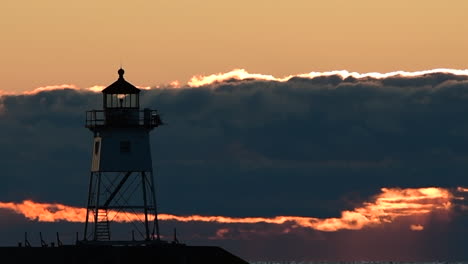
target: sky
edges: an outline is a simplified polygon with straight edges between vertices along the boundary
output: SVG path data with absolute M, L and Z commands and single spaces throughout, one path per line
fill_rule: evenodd
M 0 245 L 16 245 L 27 231 L 33 244 L 40 245 L 36 235 L 40 232 L 51 241 L 58 230 L 65 242 L 74 243 L 75 232 L 82 232 L 82 209 L 86 202 L 93 134 L 84 128 L 85 110 L 102 108 L 101 90 L 116 80 L 118 67 L 125 67 L 125 79 L 142 89 L 141 106 L 158 109 L 167 125 L 151 133 L 151 146 L 163 238 L 170 240 L 175 226 L 180 240 L 188 244 L 221 246 L 248 260 L 394 260 L 398 261 L 467 260 L 468 172 L 468 77 L 466 47 L 468 43 L 468 21 L 463 18 L 468 5 L 465 1 L 299 1 L 134 1 L 7 1 L 0 8 L 1 55 L 0 72 L 0 178 Z M 113 223 L 116 230 L 128 228 L 128 223 Z
M 465 51 L 468 41 L 468 21 L 464 18 L 468 3 L 463 0 L 453 0 L 443 3 L 437 0 L 391 1 L 358 0 L 354 1 L 334 0 L 319 0 L 267 1 L 259 0 L 217 1 L 213 0 L 193 1 L 184 0 L 172 1 L 152 1 L 142 0 L 130 1 L 114 0 L 65 2 L 58 0 L 32 1 L 17 1 L 7 0 L 2 2 L 0 10 L 0 27 L 2 48 L 0 54 L 1 89 L 5 91 L 23 91 L 49 85 L 73 84 L 83 88 L 108 84 L 112 79 L 108 72 L 122 64 L 133 81 L 143 86 L 153 86 L 177 80 L 183 84 L 194 75 L 206 75 L 241 68 L 253 72 L 273 75 L 279 77 L 315 71 L 346 70 L 361 72 L 387 72 L 399 70 L 413 71 L 440 68 L 465 69 L 468 58 Z

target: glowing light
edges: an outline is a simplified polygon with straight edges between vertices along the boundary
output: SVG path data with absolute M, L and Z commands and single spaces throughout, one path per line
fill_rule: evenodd
M 340 218 L 319 218 L 295 216 L 257 217 L 238 217 L 193 215 L 185 216 L 180 216 L 169 214 L 158 214 L 158 219 L 165 221 L 194 222 L 208 222 L 230 224 L 253 224 L 257 223 L 280 224 L 286 224 L 323 231 L 354 230 L 380 225 L 393 222 L 396 218 L 404 216 L 418 216 L 440 211 L 447 211 L 451 209 L 454 196 L 448 189 L 432 187 L 414 189 L 382 188 L 380 194 L 375 197 L 372 202 L 366 202 L 362 206 L 350 211 L 343 211 Z M 17 213 L 24 215 L 27 219 L 45 222 L 67 221 L 72 222 L 83 222 L 87 211 L 83 208 L 73 207 L 55 203 L 39 203 L 28 200 L 21 203 L 0 203 L 0 208 L 12 210 Z M 116 222 L 128 222 L 143 219 L 143 215 L 125 214 L 109 211 L 109 218 Z
M 468 69 L 462 70 L 439 68 L 441 69 L 436 69 L 421 71 L 410 72 L 402 71 L 397 71 L 386 73 L 382 73 L 374 72 L 366 73 L 350 72 L 345 70 L 341 70 L 324 72 L 311 72 L 302 74 L 292 75 L 280 78 L 275 77 L 271 75 L 257 74 L 258 73 L 253 74 L 249 73 L 244 69 L 235 69 L 229 72 L 225 73 L 212 74 L 207 76 L 200 76 L 202 75 L 193 76 L 188 83 L 188 86 L 193 87 L 198 87 L 226 81 L 234 79 L 235 80 L 244 80 L 249 79 L 267 81 L 285 82 L 294 77 L 298 77 L 312 79 L 317 77 L 338 75 L 344 79 L 350 77 L 358 79 L 371 77 L 369 78 L 381 79 L 398 76 L 405 77 L 415 77 L 428 74 L 441 73 L 457 75 L 463 75 L 468 76 Z

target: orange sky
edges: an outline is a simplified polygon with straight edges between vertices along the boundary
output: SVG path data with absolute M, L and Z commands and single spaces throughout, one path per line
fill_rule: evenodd
M 1 3 L 0 14 L 1 47 L 0 52 L 0 90 L 12 92 L 29 90 L 47 85 L 73 84 L 83 88 L 95 85 L 105 85 L 114 81 L 116 69 L 122 60 L 129 80 L 138 85 L 147 86 L 178 80 L 184 83 L 194 75 L 200 74 L 205 75 L 242 68 L 252 72 L 274 75 L 278 77 L 314 71 L 345 70 L 363 72 L 375 71 L 384 72 L 399 70 L 413 71 L 440 68 L 468 69 L 468 21 L 465 14 L 468 9 L 468 2 L 464 0 L 441 1 L 437 0 L 393 0 L 389 1 L 361 0 L 350 1 L 346 0 L 302 0 L 280 1 L 252 0 L 223 1 L 207 0 L 200 1 L 182 0 L 135 1 L 106 0 L 94 1 L 30 0 L 20 1 L 6 0 Z

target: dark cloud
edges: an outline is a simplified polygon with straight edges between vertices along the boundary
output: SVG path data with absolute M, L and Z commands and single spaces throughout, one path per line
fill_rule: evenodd
M 244 216 L 298 215 L 318 217 L 338 216 L 342 210 L 351 208 L 379 192 L 381 187 L 419 187 L 436 186 L 445 187 L 468 186 L 468 77 L 438 73 L 414 77 L 393 77 L 385 79 L 343 79 L 338 76 L 321 77 L 312 79 L 293 78 L 286 82 L 246 80 L 224 82 L 197 88 L 167 89 L 156 89 L 142 92 L 144 106 L 158 109 L 168 125 L 156 129 L 152 134 L 152 150 L 158 188 L 160 211 L 169 213 Z M 0 126 L 0 163 L 2 182 L 0 186 L 0 200 L 5 201 L 30 199 L 81 206 L 85 204 L 90 164 L 92 134 L 84 128 L 84 111 L 100 108 L 101 95 L 73 90 L 57 90 L 28 95 L 6 96 L 1 97 Z

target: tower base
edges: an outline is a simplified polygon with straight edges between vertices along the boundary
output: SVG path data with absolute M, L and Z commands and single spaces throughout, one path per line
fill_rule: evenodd
M 162 264 L 247 264 L 249 263 L 219 247 L 201 246 L 190 246 L 169 243 L 149 246 L 88 246 L 82 245 L 72 246 L 50 247 L 45 248 L 37 247 L 0 247 L 0 254 L 2 257 L 2 263 L 9 263 L 26 264 L 37 263 L 60 264 L 84 264 L 99 263 L 116 264 L 139 263 Z

